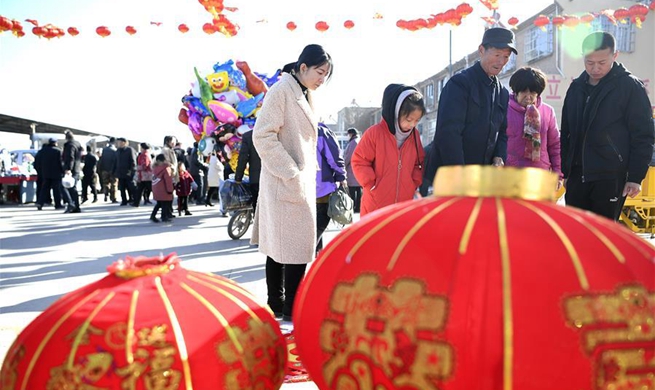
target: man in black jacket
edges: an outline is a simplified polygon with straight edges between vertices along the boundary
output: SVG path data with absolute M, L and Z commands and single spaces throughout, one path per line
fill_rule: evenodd
M 77 189 L 77 185 L 80 179 L 81 163 L 81 158 L 83 149 L 79 142 L 74 139 L 74 135 L 70 130 L 66 130 L 65 135 L 66 143 L 64 144 L 63 155 L 62 153 L 64 175 L 71 174 L 74 179 L 73 187 L 65 188 L 62 183 L 61 189 L 62 195 L 67 203 L 68 205 L 64 213 L 79 213 L 80 211 L 79 195 Z
M 561 138 L 562 165 L 566 189 L 566 205 L 585 209 L 614 220 L 618 219 L 626 196 L 635 197 L 641 190 L 641 182 L 645 176 L 653 153 L 654 131 L 651 105 L 643 84 L 620 64 L 615 61 L 618 53 L 615 49 L 615 39 L 610 33 L 596 32 L 585 37 L 582 46 L 586 70 L 571 83 L 565 98 L 562 115 Z
M 118 152 L 114 171 L 114 175 L 118 180 L 118 185 L 121 195 L 121 206 L 125 206 L 131 203 L 138 208 L 138 203 L 134 204 L 133 197 L 135 192 L 134 175 L 136 171 L 136 151 L 128 144 L 126 139 L 122 137 L 117 139 Z
M 252 196 L 253 211 L 255 210 L 257 204 L 259 188 L 259 183 L 261 168 L 261 160 L 252 140 L 253 131 L 248 131 L 242 135 L 242 143 L 239 152 L 237 168 L 235 174 L 235 181 L 240 182 L 242 181 L 246 167 L 248 165 L 249 175 L 249 185 Z
M 195 200 L 196 204 L 200 205 L 204 204 L 205 188 L 204 184 L 206 175 L 208 171 L 208 165 L 203 161 L 205 157 L 198 153 L 198 143 L 194 141 L 193 147 L 188 154 L 188 162 L 189 172 L 197 185 L 197 190 L 192 191 L 191 198 Z
M 509 97 L 509 91 L 499 83 L 497 76 L 509 60 L 513 51 L 517 55 L 514 40 L 514 35 L 510 30 L 498 27 L 489 29 L 485 32 L 479 48 L 480 60 L 469 68 L 453 76 L 442 90 L 439 101 L 436 130 L 429 161 L 424 174 L 424 181 L 432 183 L 438 168 L 442 166 L 471 164 L 503 166 L 507 152 L 507 112 Z
M 38 176 L 42 181 L 42 185 L 38 195 L 36 206 L 38 210 L 41 210 L 43 205 L 50 196 L 50 192 L 52 189 L 55 205 L 55 209 L 59 209 L 63 208 L 61 201 L 61 194 L 60 189 L 63 172 L 62 159 L 62 151 L 57 146 L 57 140 L 54 138 L 50 138 L 48 144 L 43 146 L 35 158 L 38 162 Z
M 112 136 L 107 144 L 103 149 L 97 168 L 100 178 L 105 202 L 110 199 L 112 203 L 117 203 L 116 197 L 117 179 L 114 175 L 114 171 L 117 157 L 117 150 L 114 144 L 116 140 Z

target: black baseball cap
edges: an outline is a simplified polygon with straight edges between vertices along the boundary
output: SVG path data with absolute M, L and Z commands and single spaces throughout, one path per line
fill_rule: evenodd
M 483 36 L 482 45 L 488 45 L 495 48 L 499 49 L 510 48 L 515 54 L 519 54 L 515 46 L 514 33 L 510 30 L 505 28 L 499 27 L 494 27 L 496 28 L 491 28 L 485 31 Z

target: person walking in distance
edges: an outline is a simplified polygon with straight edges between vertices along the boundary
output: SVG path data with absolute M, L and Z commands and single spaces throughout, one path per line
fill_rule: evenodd
M 64 175 L 70 174 L 74 178 L 74 182 L 70 188 L 66 188 L 62 185 L 61 187 L 62 195 L 68 205 L 64 213 L 81 213 L 79 195 L 77 189 L 77 185 L 80 179 L 81 165 L 81 157 L 83 149 L 79 142 L 74 139 L 74 134 L 69 130 L 65 130 L 65 136 L 66 142 L 65 142 L 62 155 Z
M 88 200 L 88 193 L 87 191 L 90 187 L 91 193 L 93 196 L 93 203 L 97 203 L 97 184 L 95 180 L 97 176 L 96 171 L 98 160 L 90 145 L 86 145 L 86 154 L 84 157 L 84 162 L 82 170 L 83 175 L 82 180 L 82 204 Z
M 139 206 L 142 197 L 144 201 L 143 205 L 150 204 L 149 197 L 152 190 L 152 180 L 153 174 L 150 153 L 150 145 L 144 142 L 140 144 L 141 152 L 138 154 L 136 164 L 136 170 L 137 187 L 134 199 L 134 206 Z
M 359 142 L 359 131 L 355 128 L 349 128 L 347 132 L 349 140 L 343 154 L 343 157 L 347 173 L 346 178 L 350 197 L 353 199 L 353 213 L 360 213 L 360 208 L 362 192 L 362 188 L 354 174 L 352 166 L 352 156 Z
M 116 195 L 118 183 L 118 181 L 114 174 L 114 171 L 118 152 L 114 144 L 116 141 L 114 137 L 111 137 L 107 145 L 102 149 L 102 153 L 98 163 L 98 170 L 100 174 L 101 185 L 104 196 L 104 200 L 106 203 L 109 199 L 113 203 L 117 203 Z
M 121 195 L 121 206 L 125 206 L 131 203 L 134 205 L 133 197 L 135 192 L 134 175 L 136 171 L 136 151 L 128 144 L 126 139 L 122 137 L 117 139 L 118 145 L 118 151 L 114 174 L 119 179 L 119 188 Z
M 158 211 L 161 210 L 161 221 L 164 222 L 170 222 L 172 219 L 171 211 L 173 206 L 168 203 L 172 203 L 173 198 L 174 186 L 172 180 L 172 168 L 163 154 L 157 155 L 153 164 L 153 176 L 152 185 L 153 197 L 156 202 L 150 217 L 150 220 L 156 223 L 160 222 L 157 216 Z

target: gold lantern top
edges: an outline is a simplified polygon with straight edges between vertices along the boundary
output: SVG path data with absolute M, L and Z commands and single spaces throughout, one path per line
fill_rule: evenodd
M 512 198 L 540 201 L 556 201 L 556 189 L 559 178 L 557 174 L 538 168 L 525 168 L 484 166 L 480 165 L 460 165 L 456 166 L 446 166 L 438 169 L 433 185 L 435 196 L 495 197 Z

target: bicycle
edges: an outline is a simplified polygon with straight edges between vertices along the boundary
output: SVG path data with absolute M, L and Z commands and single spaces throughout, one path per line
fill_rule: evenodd
M 241 238 L 247 231 L 254 220 L 254 216 L 253 207 L 243 209 L 237 210 L 233 212 L 227 226 L 229 235 L 232 239 L 237 240 Z

